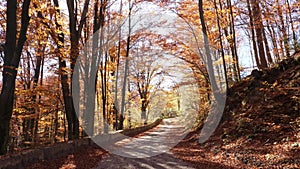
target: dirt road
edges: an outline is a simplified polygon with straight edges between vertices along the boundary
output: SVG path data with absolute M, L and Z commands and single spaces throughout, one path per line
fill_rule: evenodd
M 162 123 L 153 129 L 144 133 L 140 136 L 136 138 L 125 139 L 118 142 L 111 146 L 111 150 L 109 154 L 105 155 L 95 168 L 98 169 L 116 169 L 120 168 L 125 169 L 193 169 L 192 165 L 176 158 L 173 155 L 169 150 L 179 142 L 185 135 L 187 131 L 185 130 L 184 126 L 178 125 L 178 119 L 174 118 L 169 119 L 164 119 Z

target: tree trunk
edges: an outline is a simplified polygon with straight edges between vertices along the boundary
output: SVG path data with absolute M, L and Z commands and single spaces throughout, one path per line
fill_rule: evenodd
M 207 30 L 206 28 L 204 15 L 203 4 L 202 0 L 199 0 L 198 6 L 199 10 L 200 20 L 202 26 L 202 30 L 204 42 L 206 56 L 208 68 L 209 77 L 213 93 L 215 97 L 216 92 L 218 91 L 218 87 L 215 79 L 215 75 L 213 67 L 211 54 L 208 37 L 207 34 Z
M 85 127 L 85 134 L 90 135 L 90 136 L 94 135 L 94 124 L 96 101 L 95 103 L 96 95 L 96 89 L 98 78 L 97 73 L 98 75 L 99 63 L 99 59 L 102 58 L 102 54 L 103 52 L 102 47 L 103 31 L 102 29 L 103 23 L 101 23 L 103 19 L 103 4 L 100 4 L 100 10 L 98 9 L 99 7 L 99 1 L 97 0 L 94 4 L 94 9 L 93 28 L 92 51 L 92 57 L 90 58 L 91 57 L 86 58 L 85 69 L 85 77 L 86 75 L 84 86 L 85 87 L 84 104 L 85 109 L 83 114 L 83 118 Z M 101 82 L 101 89 L 101 90 L 105 90 L 104 89 Z M 99 39 L 100 39 L 100 48 L 98 48 L 99 44 Z M 103 79 L 101 75 L 101 81 Z M 100 34 L 100 38 L 99 38 L 99 34 Z
M 64 103 L 65 105 L 65 111 L 67 119 L 68 127 L 68 139 L 71 140 L 75 138 L 76 137 L 74 131 L 75 126 L 74 122 L 74 118 L 76 118 L 76 113 L 74 109 L 74 105 L 73 100 L 71 94 L 70 87 L 68 81 L 68 73 L 64 71 L 68 68 L 67 67 L 65 57 L 63 56 L 64 46 L 64 35 L 63 33 L 59 33 L 57 39 L 56 38 L 57 48 L 57 54 L 59 59 L 59 63 L 60 77 L 62 89 Z M 58 0 L 53 0 L 54 3 L 56 8 L 56 28 L 62 32 L 62 27 L 58 22 L 58 20 L 60 13 Z
M 300 51 L 300 46 L 298 46 L 297 41 L 295 30 L 294 22 L 293 22 L 291 9 L 289 0 L 286 0 L 287 6 L 288 8 L 288 12 L 290 24 L 292 29 L 293 45 L 295 52 L 296 52 Z
M 257 47 L 256 40 L 255 36 L 256 37 L 254 29 L 254 24 L 252 11 L 251 7 L 250 2 L 251 1 L 247 0 L 247 6 L 249 14 L 249 18 L 250 22 L 249 20 L 250 27 L 252 38 L 252 43 L 254 54 L 254 55 L 256 62 L 258 68 L 261 69 L 263 68 L 259 59 Z
M 146 100 L 143 98 L 141 106 L 141 119 L 145 120 L 146 118 L 146 108 L 147 110 L 146 104 Z
M 123 129 L 124 116 L 125 106 L 125 98 L 127 78 L 129 69 L 129 52 L 130 48 L 131 32 L 131 17 L 132 7 L 131 0 L 129 0 L 129 7 L 128 22 L 128 26 L 129 32 L 128 32 L 126 48 L 125 65 L 124 76 L 123 80 L 122 95 L 121 105 L 120 120 L 118 129 L 121 130 Z
M 226 63 L 225 60 L 225 56 L 223 44 L 222 39 L 222 35 L 220 23 L 219 13 L 217 5 L 216 0 L 214 0 L 214 4 L 216 12 L 217 20 L 218 29 L 220 45 L 221 50 L 220 48 L 222 59 L 223 65 L 223 69 L 225 77 L 226 88 L 228 91 L 229 87 L 227 73 Z
M 65 106 L 65 111 L 67 119 L 68 129 L 68 139 L 70 140 L 74 139 L 74 134 L 73 130 L 74 126 L 74 117 L 72 112 L 74 112 L 72 97 L 71 98 L 70 93 L 69 89 L 70 89 L 68 82 L 68 78 L 67 73 L 63 71 L 67 66 L 66 67 L 66 62 L 62 57 L 64 56 L 58 56 L 59 58 L 59 68 L 61 72 L 60 78 L 61 82 L 63 97 L 64 102 Z M 63 43 L 63 35 L 60 35 L 60 42 Z M 59 47 L 57 48 L 61 48 L 63 47 Z
M 259 50 L 258 50 L 260 62 L 262 69 L 264 69 L 268 67 L 265 55 L 265 52 L 263 40 L 263 26 L 261 13 L 259 3 L 257 0 L 251 0 L 252 9 L 253 13 L 254 25 L 254 29 L 256 33 L 256 35 L 258 47 Z
M 287 32 L 284 21 L 282 10 L 280 4 L 278 0 L 276 0 L 276 2 L 277 10 L 281 25 L 281 27 L 280 27 L 283 37 L 284 48 L 286 53 L 286 57 L 290 57 L 289 44 L 288 45 L 289 39 L 287 33 Z
M 229 17 L 230 23 L 230 35 L 232 35 L 232 39 L 230 40 L 230 44 L 232 52 L 234 74 L 235 80 L 238 81 L 241 79 L 240 73 L 239 62 L 237 51 L 236 41 L 236 37 L 235 28 L 233 12 L 232 7 L 231 0 L 227 0 L 227 3 L 230 10 L 230 19 Z
M 71 89 L 78 89 L 80 88 L 79 81 L 79 69 L 75 69 L 76 62 L 79 55 L 79 40 L 81 36 L 81 34 L 88 10 L 89 0 L 85 0 L 82 13 L 81 16 L 81 20 L 78 22 L 77 18 L 77 7 L 75 10 L 74 1 L 75 0 L 67 0 L 67 4 L 69 13 L 69 26 L 70 34 L 71 48 L 70 52 L 71 62 L 71 84 L 72 88 L 70 88 L 70 93 L 72 98 L 73 97 L 77 99 L 73 99 L 73 112 L 70 112 L 74 118 L 72 119 L 73 121 L 73 129 L 72 127 L 74 138 L 78 138 L 79 136 L 79 122 L 75 111 L 79 111 L 79 104 L 80 92 L 78 91 L 74 91 Z M 78 27 L 77 29 L 77 23 L 78 23 Z
M 263 38 L 266 51 L 267 58 L 269 65 L 273 63 L 273 61 L 269 47 L 268 41 L 266 35 L 264 28 L 263 31 Z
M 273 53 L 275 61 L 276 62 L 278 62 L 280 57 L 279 58 L 278 44 L 277 46 L 276 34 L 274 28 L 271 24 L 268 18 L 267 20 L 267 28 L 268 32 L 269 32 L 273 47 Z M 266 7 L 267 13 L 270 13 L 269 9 L 267 8 Z
M 6 38 L 4 62 L 3 78 L 2 80 L 3 84 L 0 97 L 0 122 L 1 120 L 0 127 L 0 155 L 7 153 L 7 146 L 9 138 L 9 134 L 10 120 L 12 115 L 14 98 L 15 85 L 15 81 L 17 73 L 17 69 L 19 65 L 21 55 L 26 38 L 27 29 L 29 24 L 30 17 L 28 15 L 29 10 L 30 0 L 24 0 L 22 5 L 21 24 L 21 28 L 19 36 L 18 42 L 16 41 L 17 29 L 17 19 L 16 15 L 17 9 L 17 0 L 11 0 L 7 2 L 7 17 Z
M 115 89 L 114 102 L 116 114 L 115 124 L 116 128 L 115 128 L 117 131 L 118 127 L 119 121 L 118 123 L 119 110 L 118 93 L 118 88 L 119 72 L 120 59 L 121 51 L 121 40 L 122 32 L 123 31 L 119 30 L 118 39 L 118 46 L 117 57 L 115 61 L 117 62 L 117 65 L 116 72 L 114 72 L 115 80 Z M 121 15 L 123 7 L 123 4 L 122 0 L 120 2 L 119 14 L 120 13 Z
M 36 60 L 36 65 L 33 78 L 33 85 L 32 89 L 35 90 L 38 85 L 38 81 L 40 76 L 41 68 L 44 65 L 42 64 L 43 58 L 44 56 L 40 54 L 44 52 L 45 48 L 46 47 L 42 46 L 42 51 L 39 47 L 38 52 L 39 53 Z M 34 127 L 32 135 L 34 136 L 32 138 L 35 145 L 37 142 L 38 123 L 39 119 L 39 115 L 37 109 L 35 109 L 33 110 L 35 115 L 34 122 Z M 39 99 L 38 94 L 37 95 L 36 92 L 32 95 L 32 101 L 37 104 L 39 103 Z

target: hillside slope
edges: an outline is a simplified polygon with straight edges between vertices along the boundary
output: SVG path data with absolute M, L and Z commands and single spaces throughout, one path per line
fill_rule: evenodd
M 255 72 L 240 82 L 231 87 L 227 100 L 223 118 L 218 128 L 210 139 L 205 143 L 201 145 L 197 142 L 200 130 L 192 133 L 183 141 L 172 150 L 178 157 L 195 163 L 202 160 L 207 160 L 224 164 L 231 168 L 300 168 L 300 62 L 299 53 L 292 58 L 284 60 L 274 67 L 262 72 Z M 190 153 L 184 154 L 185 150 Z

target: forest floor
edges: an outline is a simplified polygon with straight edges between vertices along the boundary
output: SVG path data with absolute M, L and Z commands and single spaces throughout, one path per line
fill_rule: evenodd
M 197 168 L 206 169 L 217 168 L 250 168 L 278 168 L 293 169 L 300 168 L 300 61 L 299 56 L 298 59 L 291 59 L 285 60 L 269 69 L 264 71 L 257 76 L 249 76 L 231 87 L 222 120 L 218 128 L 208 141 L 202 144 L 198 143 L 200 130 L 196 130 L 190 133 L 177 145 L 168 152 L 153 157 L 136 159 L 131 159 L 111 154 L 98 147 L 88 147 L 74 154 L 54 160 L 41 162 L 28 167 L 29 168 L 94 168 L 101 168 L 101 166 L 113 168 Z M 158 126 L 151 130 L 157 130 Z
M 297 59 L 291 59 L 285 60 L 271 68 L 262 72 L 259 76 L 254 77 L 250 76 L 231 87 L 222 121 L 212 137 L 204 144 L 198 144 L 200 130 L 192 132 L 172 150 L 176 157 L 194 163 L 205 160 L 226 165 L 235 168 L 264 168 L 268 169 L 273 168 L 296 169 L 300 168 L 300 57 L 298 52 Z M 198 168 L 202 168 L 200 164 Z

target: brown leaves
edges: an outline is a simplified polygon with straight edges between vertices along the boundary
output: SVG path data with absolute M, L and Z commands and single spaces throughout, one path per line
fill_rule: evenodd
M 205 144 L 199 145 L 198 143 L 199 131 L 193 132 L 182 142 L 172 150 L 179 158 L 190 161 L 199 161 L 204 160 L 198 157 L 205 157 L 206 160 L 220 163 L 235 168 L 271 168 L 275 166 L 281 168 L 300 168 L 298 147 L 300 142 L 299 127 L 300 122 L 299 117 L 299 109 L 294 108 L 299 106 L 299 93 L 300 91 L 298 87 L 290 88 L 288 84 L 293 83 L 298 85 L 300 78 L 294 74 L 299 71 L 300 65 L 287 64 L 288 69 L 283 72 L 277 72 L 275 76 L 273 69 L 265 71 L 261 80 L 255 80 L 252 78 L 248 78 L 234 85 L 231 89 L 231 93 L 227 99 L 227 104 L 224 115 L 223 121 L 212 137 Z M 275 79 L 274 83 L 270 84 L 265 80 L 271 77 Z M 257 81 L 258 85 L 255 87 L 251 86 L 253 81 Z M 196 149 L 200 152 L 188 151 L 192 149 Z

